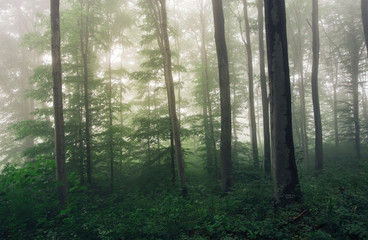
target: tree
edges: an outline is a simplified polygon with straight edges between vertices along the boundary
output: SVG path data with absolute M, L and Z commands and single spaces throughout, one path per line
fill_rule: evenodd
M 157 41 L 163 58 L 164 74 L 167 93 L 168 98 L 169 114 L 172 131 L 175 145 L 175 150 L 177 162 L 177 167 L 181 190 L 182 195 L 187 195 L 186 181 L 184 169 L 184 163 L 181 145 L 180 132 L 180 128 L 179 123 L 177 118 L 176 107 L 173 78 L 172 71 L 172 63 L 170 46 L 168 32 L 167 19 L 166 4 L 166 0 L 147 0 L 150 6 L 150 12 L 155 22 L 156 34 Z
M 291 108 L 291 99 L 290 84 L 289 67 L 287 47 L 286 25 L 285 0 L 275 0 L 271 1 L 265 1 L 266 38 L 267 40 L 268 66 L 270 82 L 271 129 L 271 134 L 272 156 L 274 167 L 274 189 L 275 199 L 280 207 L 290 203 L 301 201 L 302 195 L 300 189 L 294 151 L 294 145 L 292 131 Z
M 306 44 L 308 26 L 305 20 L 307 17 L 305 9 L 309 8 L 309 1 L 299 0 L 293 0 L 288 2 L 288 22 L 291 23 L 287 25 L 290 38 L 290 59 L 294 65 L 293 78 L 293 82 L 298 90 L 298 92 L 292 95 L 294 96 L 300 95 L 293 100 L 294 107 L 295 111 L 299 108 L 295 115 L 293 116 L 295 120 L 296 133 L 298 137 L 298 142 L 304 154 L 304 158 L 307 168 L 309 165 L 309 151 L 308 126 L 309 120 L 306 97 L 307 82 L 305 81 L 306 69 L 304 62 L 307 47 Z
M 271 156 L 270 149 L 269 116 L 269 101 L 267 93 L 267 87 L 265 69 L 265 64 L 264 57 L 265 59 L 264 42 L 264 35 L 263 31 L 264 27 L 263 14 L 263 0 L 257 0 L 258 16 L 258 27 L 259 41 L 260 75 L 261 86 L 262 98 L 263 122 L 264 147 L 264 170 L 266 175 L 271 177 Z
M 367 55 L 368 53 L 368 0 L 361 0 L 361 7 L 362 19 L 364 31 L 365 44 L 367 49 Z
M 203 101 L 202 105 L 203 105 L 204 124 L 205 132 L 205 141 L 207 153 L 207 166 L 209 173 L 213 173 L 216 177 L 218 172 L 217 161 L 217 152 L 216 143 L 214 135 L 213 117 L 212 108 L 212 103 L 210 94 L 210 90 L 209 83 L 210 85 L 209 69 L 208 56 L 206 42 L 206 18 L 205 11 L 207 2 L 203 2 L 203 0 L 200 3 L 200 55 L 202 67 L 201 77 L 202 81 L 202 88 L 203 96 L 202 94 Z
M 254 96 L 254 92 L 253 69 L 253 61 L 251 45 L 250 36 L 250 28 L 248 16 L 248 7 L 247 0 L 243 0 L 243 8 L 245 24 L 246 39 L 245 40 L 243 39 L 245 46 L 246 44 L 247 60 L 248 67 L 249 99 L 249 108 L 250 128 L 250 132 L 252 147 L 253 163 L 255 168 L 257 168 L 259 164 L 258 149 L 257 145 L 256 122 L 255 117 Z
M 221 156 L 221 172 L 222 188 L 223 192 L 228 192 L 232 186 L 233 182 L 232 177 L 232 170 L 231 147 L 231 115 L 230 92 L 230 82 L 228 60 L 225 36 L 224 18 L 222 0 L 212 0 L 213 14 L 214 18 L 215 36 L 216 48 L 218 63 L 219 78 L 220 94 L 221 116 L 221 142 L 220 146 Z
M 56 179 L 61 183 L 58 183 L 57 189 L 60 207 L 65 208 L 67 204 L 67 183 L 65 162 L 64 129 L 63 109 L 62 96 L 62 78 L 61 65 L 60 42 L 60 31 L 59 0 L 50 0 L 51 34 L 51 42 L 52 64 L 53 87 L 54 105 L 55 136 L 55 148 L 56 170 Z
M 319 40 L 318 17 L 318 0 L 313 0 L 312 21 L 312 29 L 313 39 L 312 46 L 313 54 L 312 77 L 311 82 L 312 80 L 312 95 L 314 115 L 315 131 L 315 171 L 321 171 L 323 166 L 323 150 L 322 133 L 322 129 L 320 108 L 318 88 L 318 78 L 319 56 Z
M 91 162 L 91 138 L 90 133 L 91 129 L 90 124 L 91 123 L 90 118 L 89 94 L 89 83 L 88 85 L 89 79 L 88 61 L 89 41 L 89 16 L 90 4 L 88 0 L 86 4 L 83 0 L 80 0 L 81 9 L 85 9 L 85 14 L 82 13 L 80 19 L 80 44 L 83 62 L 83 78 L 84 96 L 85 118 L 85 126 L 86 148 L 86 161 L 87 179 L 87 183 L 90 184 L 92 183 Z

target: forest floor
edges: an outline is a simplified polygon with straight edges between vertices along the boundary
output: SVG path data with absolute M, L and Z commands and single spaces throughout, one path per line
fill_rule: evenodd
M 189 196 L 185 198 L 178 195 L 177 190 L 171 186 L 169 178 L 163 180 L 158 173 L 161 169 L 152 170 L 150 175 L 144 174 L 133 179 L 124 179 L 125 183 L 112 194 L 103 191 L 105 184 L 101 182 L 90 190 L 79 184 L 74 174 L 70 176 L 69 204 L 67 210 L 58 211 L 55 195 L 54 168 L 54 161 L 41 159 L 35 162 L 27 164 L 21 168 L 10 165 L 4 168 L 0 177 L 0 239 L 159 239 L 330 239 L 368 239 L 368 163 L 364 162 L 352 167 L 344 161 L 325 163 L 325 170 L 316 179 L 311 172 L 303 171 L 299 173 L 304 202 L 275 210 L 272 198 L 272 182 L 265 179 L 261 173 L 247 168 L 235 173 L 235 185 L 232 192 L 224 196 L 220 194 L 218 183 L 210 179 L 193 167 L 188 170 L 188 188 Z

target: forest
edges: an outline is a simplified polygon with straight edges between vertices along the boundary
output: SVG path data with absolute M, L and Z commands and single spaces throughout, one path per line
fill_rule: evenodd
M 83 0 L 0 0 L 0 147 L 0 239 L 112 239 L 247 239 L 323 239 L 368 239 L 368 0 Z

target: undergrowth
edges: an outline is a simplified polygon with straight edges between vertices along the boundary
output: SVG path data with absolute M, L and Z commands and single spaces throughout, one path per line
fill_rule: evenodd
M 102 193 L 97 189 L 81 186 L 74 175 L 70 173 L 69 204 L 67 209 L 60 211 L 57 206 L 54 176 L 55 166 L 53 161 L 40 158 L 21 167 L 7 165 L 0 176 L 0 239 L 176 239 L 368 239 L 368 164 L 361 164 L 353 170 L 337 164 L 330 166 L 316 178 L 306 173 L 301 179 L 301 186 L 303 193 L 303 203 L 280 209 L 274 209 L 272 195 L 272 183 L 257 173 L 242 174 L 243 181 L 234 186 L 234 190 L 225 196 L 219 193 L 217 185 L 201 176 L 189 175 L 189 196 L 185 198 L 179 196 L 175 190 L 159 185 L 155 188 L 141 188 L 139 184 L 122 187 L 113 194 Z

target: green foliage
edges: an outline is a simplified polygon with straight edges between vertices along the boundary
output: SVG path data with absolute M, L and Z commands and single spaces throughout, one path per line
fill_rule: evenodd
M 224 196 L 219 194 L 219 185 L 209 179 L 205 173 L 189 167 L 188 175 L 190 196 L 186 198 L 179 197 L 175 189 L 170 186 L 169 171 L 166 165 L 152 167 L 140 175 L 127 176 L 119 182 L 120 188 L 113 194 L 105 194 L 96 188 L 87 188 L 79 183 L 77 176 L 73 172 L 69 177 L 69 204 L 66 210 L 58 212 L 54 176 L 54 161 L 38 158 L 37 161 L 20 166 L 7 165 L 0 176 L 0 238 L 5 239 L 179 239 L 366 239 L 368 235 L 368 198 L 367 193 L 368 186 L 366 182 L 368 167 L 366 163 L 354 169 L 333 163 L 317 179 L 311 175 L 306 174 L 301 181 L 304 197 L 304 203 L 279 209 L 274 209 L 272 197 L 272 183 L 264 178 L 262 174 L 246 168 L 241 176 L 242 184 L 235 185 L 233 191 Z M 108 182 L 101 188 L 108 186 Z
M 56 196 L 55 167 L 54 161 L 38 157 L 34 162 L 28 162 L 21 166 L 7 164 L 4 168 L 0 176 L 0 238 L 5 239 L 34 239 L 34 236 L 43 235 L 45 231 L 52 229 L 55 223 L 53 217 L 57 215 L 57 200 Z

